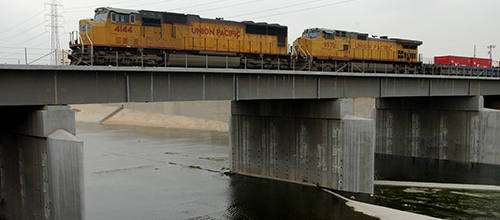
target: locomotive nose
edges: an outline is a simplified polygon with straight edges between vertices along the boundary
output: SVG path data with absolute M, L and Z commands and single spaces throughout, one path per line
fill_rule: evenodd
M 79 23 L 79 31 L 82 35 L 83 34 L 92 28 L 93 24 L 90 23 L 89 20 L 85 19 L 84 20 L 80 20 Z

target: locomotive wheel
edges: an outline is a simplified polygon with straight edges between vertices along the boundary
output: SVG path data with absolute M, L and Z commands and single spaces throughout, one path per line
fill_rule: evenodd
M 150 66 L 156 66 L 157 64 L 156 60 L 150 59 L 148 60 L 147 61 L 147 65 Z
M 312 71 L 317 71 L 318 69 L 318 65 L 316 61 L 313 61 L 311 66 L 310 69 Z
M 324 71 L 332 71 L 331 65 L 327 64 L 326 64 L 324 68 Z
M 106 59 L 102 57 L 98 57 L 96 60 L 96 63 L 100 65 L 104 65 L 106 63 Z
M 126 58 L 121 60 L 121 64 L 127 66 L 131 65 L 132 61 L 130 60 L 132 59 Z

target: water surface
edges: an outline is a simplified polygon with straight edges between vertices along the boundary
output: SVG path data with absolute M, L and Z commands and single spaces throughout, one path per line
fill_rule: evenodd
M 259 219 L 375 219 L 354 211 L 342 201 L 313 187 L 284 182 L 237 175 L 225 175 L 222 171 L 228 169 L 229 149 L 227 132 L 198 131 L 131 126 L 104 125 L 77 123 L 77 136 L 84 141 L 85 173 L 85 202 L 87 219 Z

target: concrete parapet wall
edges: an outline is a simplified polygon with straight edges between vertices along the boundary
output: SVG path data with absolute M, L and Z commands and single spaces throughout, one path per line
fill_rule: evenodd
M 352 102 L 348 100 L 326 101 L 312 101 L 232 101 L 232 115 L 230 125 L 230 143 L 232 150 L 230 155 L 231 171 L 238 173 L 301 183 L 310 183 L 339 190 L 369 193 L 373 193 L 373 177 L 374 131 L 373 120 L 363 119 L 347 115 L 352 114 Z
M 83 142 L 75 136 L 75 129 L 74 112 L 66 106 L 46 106 L 44 107 L 26 107 L 0 108 L 0 112 L 6 118 L 0 127 L 0 161 L 1 165 L 0 180 L 0 199 L 0 219 L 84 219 L 83 178 Z
M 376 112 L 376 153 L 408 157 L 414 157 L 465 162 L 492 164 L 500 164 L 500 117 L 500 110 L 484 109 L 482 97 L 428 97 L 426 98 L 391 98 L 377 99 Z

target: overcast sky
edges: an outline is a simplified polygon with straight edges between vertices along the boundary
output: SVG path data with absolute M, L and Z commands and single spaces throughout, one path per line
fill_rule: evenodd
M 59 36 L 61 49 L 68 49 L 69 31 L 78 30 L 78 19 L 93 17 L 95 7 L 106 6 L 131 9 L 142 9 L 196 14 L 208 18 L 222 17 L 226 20 L 242 21 L 247 20 L 280 24 L 288 26 L 289 43 L 299 36 L 305 28 L 316 27 L 335 29 L 366 33 L 373 35 L 419 40 L 424 42 L 419 51 L 427 59 L 440 55 L 474 56 L 474 45 L 476 45 L 476 57 L 489 57 L 487 45 L 495 45 L 499 48 L 493 49 L 493 60 L 500 61 L 500 1 L 496 0 L 348 0 L 165 0 L 88 0 L 84 1 L 60 0 Z M 2 11 L 0 29 L 0 63 L 24 63 L 26 47 L 28 51 L 28 63 L 50 52 L 51 45 L 50 10 L 49 1 L 31 0 L 1 0 L 0 5 Z M 46 64 L 51 61 L 47 58 L 39 61 L 34 64 Z

